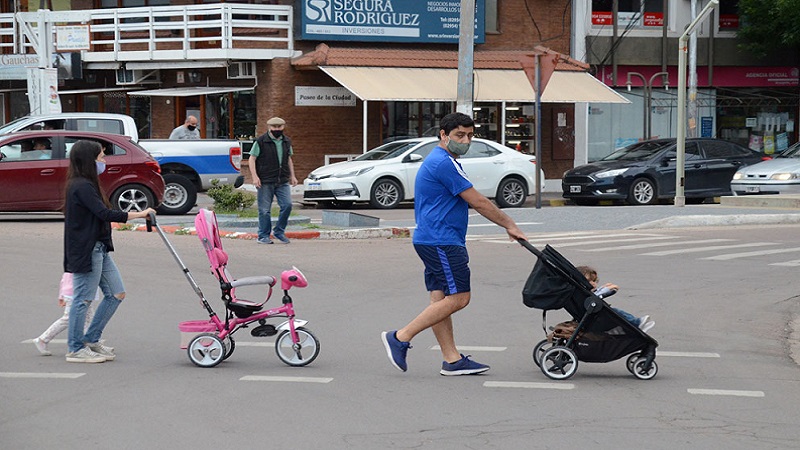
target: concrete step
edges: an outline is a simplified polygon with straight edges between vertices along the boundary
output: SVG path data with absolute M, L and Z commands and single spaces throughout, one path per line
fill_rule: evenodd
M 757 195 L 735 196 L 724 196 L 720 197 L 720 204 L 724 206 L 747 207 L 779 208 L 792 209 L 800 209 L 800 195 L 792 194 L 784 194 L 782 195 Z

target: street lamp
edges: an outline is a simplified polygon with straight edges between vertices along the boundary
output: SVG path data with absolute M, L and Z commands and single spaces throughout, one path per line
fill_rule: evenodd
M 710 0 L 700 13 L 689 25 L 679 39 L 678 44 L 679 57 L 678 70 L 677 143 L 676 176 L 676 184 L 674 205 L 678 207 L 685 207 L 685 149 L 686 127 L 686 73 L 687 43 L 690 35 L 701 21 L 704 20 L 719 3 L 719 0 Z
M 639 77 L 642 81 L 644 93 L 644 97 L 643 136 L 643 140 L 649 140 L 652 136 L 652 89 L 654 80 L 659 76 L 663 77 L 661 82 L 667 91 L 669 87 L 668 76 L 668 72 L 658 72 L 651 76 L 648 81 L 645 76 L 637 72 L 628 72 L 626 85 L 629 93 L 631 89 L 631 75 Z

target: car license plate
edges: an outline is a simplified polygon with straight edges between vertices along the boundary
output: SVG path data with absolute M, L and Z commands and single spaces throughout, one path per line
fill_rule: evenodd
M 308 183 L 308 190 L 320 190 L 321 184 L 322 183 Z
M 579 185 L 571 185 L 570 188 L 570 193 L 580 193 L 581 191 L 581 186 Z
M 746 186 L 745 189 L 746 192 L 751 193 L 756 193 L 760 192 L 760 187 L 758 186 Z

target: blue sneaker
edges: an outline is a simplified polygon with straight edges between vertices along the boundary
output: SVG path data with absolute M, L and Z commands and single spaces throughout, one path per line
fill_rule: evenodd
M 469 359 L 471 355 L 464 356 L 466 355 L 461 354 L 462 359 L 452 364 L 444 361 L 442 365 L 441 375 L 449 376 L 462 375 L 468 375 L 479 374 L 487 371 L 491 368 L 487 365 L 486 365 L 473 361 Z
M 273 242 L 271 239 L 267 238 L 261 238 L 257 239 L 257 241 L 258 244 L 273 244 Z
M 401 342 L 396 337 L 396 330 L 389 332 L 382 332 L 381 337 L 388 356 L 392 365 L 403 372 L 407 371 L 406 356 L 408 349 L 412 347 L 409 342 Z
M 283 234 L 275 234 L 274 237 L 276 239 L 280 242 L 284 244 L 289 244 L 291 241 Z

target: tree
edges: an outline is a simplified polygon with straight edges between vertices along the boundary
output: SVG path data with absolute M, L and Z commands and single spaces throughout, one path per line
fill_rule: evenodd
M 741 46 L 758 56 L 763 56 L 777 52 L 796 51 L 800 50 L 800 0 L 738 0 L 740 22 L 738 36 L 743 42 Z

